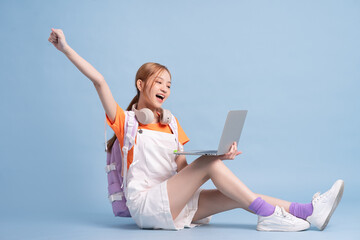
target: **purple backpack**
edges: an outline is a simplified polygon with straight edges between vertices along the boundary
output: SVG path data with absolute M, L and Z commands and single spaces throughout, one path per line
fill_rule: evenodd
M 120 149 L 120 145 L 118 139 L 116 139 L 113 145 L 110 154 L 108 151 L 107 154 L 107 164 L 105 168 L 108 176 L 108 190 L 110 203 L 112 204 L 113 212 L 115 216 L 124 217 L 132 217 L 126 204 L 125 192 L 126 186 L 127 164 L 127 159 L 128 151 L 133 147 L 138 127 L 138 123 L 136 119 L 133 111 L 125 111 L 124 141 L 124 145 L 121 152 Z M 176 140 L 180 150 L 182 147 L 178 140 L 177 123 L 173 115 L 171 122 L 169 125 L 172 131 L 175 135 Z M 106 119 L 105 122 L 105 150 L 107 151 L 106 126 Z

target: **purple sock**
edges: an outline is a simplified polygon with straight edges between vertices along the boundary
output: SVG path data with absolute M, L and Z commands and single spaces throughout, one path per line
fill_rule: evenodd
M 249 207 L 249 211 L 250 210 L 256 214 L 262 216 L 269 216 L 273 214 L 275 210 L 275 207 L 272 205 L 268 203 L 264 200 L 262 198 L 258 197 L 253 201 Z
M 304 219 L 305 221 L 307 217 L 313 214 L 313 208 L 312 203 L 304 204 L 296 203 L 292 202 L 294 203 L 291 203 L 290 208 L 289 210 L 291 214 L 295 216 Z

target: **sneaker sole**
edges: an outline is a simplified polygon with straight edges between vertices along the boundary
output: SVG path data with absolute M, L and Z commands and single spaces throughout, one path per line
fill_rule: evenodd
M 337 207 L 342 197 L 344 189 L 344 181 L 342 181 L 339 192 L 335 200 L 335 203 L 332 208 L 324 223 L 320 228 L 321 231 L 325 229 L 333 213 Z
M 257 227 L 256 230 L 258 231 L 275 232 L 295 232 L 304 231 L 310 228 L 310 224 L 308 227 L 301 228 L 295 229 L 297 228 L 292 228 L 292 229 L 284 227 L 285 228 L 278 227 L 280 228 L 266 227 Z

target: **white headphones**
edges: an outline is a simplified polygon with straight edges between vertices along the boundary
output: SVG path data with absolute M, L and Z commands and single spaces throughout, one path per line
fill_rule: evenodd
M 136 118 L 140 123 L 146 125 L 146 124 L 150 124 L 154 119 L 154 114 L 150 109 L 146 108 L 145 108 L 138 110 L 135 107 L 136 104 L 133 104 L 132 109 L 132 111 L 134 111 Z M 160 108 L 160 123 L 164 125 L 166 125 L 170 124 L 172 116 L 171 112 L 168 110 Z

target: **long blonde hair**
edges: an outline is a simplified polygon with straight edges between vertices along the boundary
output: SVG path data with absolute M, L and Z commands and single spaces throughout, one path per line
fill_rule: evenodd
M 129 104 L 126 110 L 128 111 L 132 109 L 133 104 L 139 103 L 138 102 L 140 97 L 140 92 L 137 87 L 137 80 L 140 79 L 144 82 L 144 88 L 150 83 L 148 80 L 150 77 L 156 74 L 157 75 L 161 74 L 164 70 L 168 72 L 171 79 L 171 75 L 170 72 L 167 67 L 158 63 L 150 62 L 143 64 L 138 70 L 136 74 L 135 81 L 135 87 L 137 91 L 136 95 Z M 111 152 L 112 147 L 116 139 L 116 135 L 114 134 L 112 138 L 110 138 L 107 142 L 107 146 L 108 152 Z

